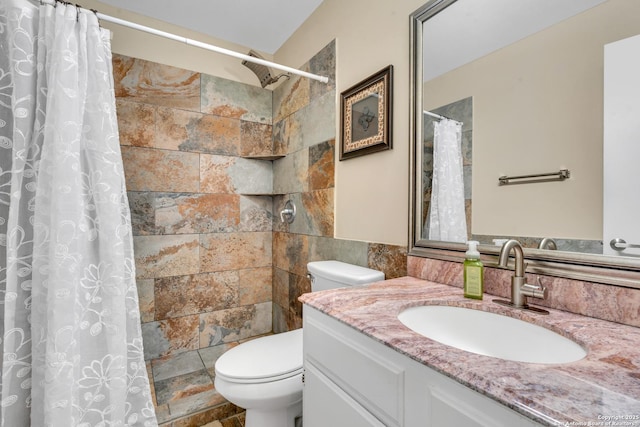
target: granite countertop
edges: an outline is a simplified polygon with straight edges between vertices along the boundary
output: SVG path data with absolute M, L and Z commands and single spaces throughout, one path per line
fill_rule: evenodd
M 640 328 L 615 323 L 548 308 L 550 315 L 542 315 L 502 306 L 492 302 L 493 296 L 485 294 L 484 300 L 479 301 L 463 298 L 461 288 L 436 283 L 411 277 L 402 277 L 364 286 L 323 291 L 306 294 L 299 298 L 302 302 L 345 323 L 368 336 L 544 425 L 640 426 Z M 545 327 L 573 340 L 587 349 L 587 356 L 580 361 L 564 364 L 535 364 L 510 361 L 471 353 L 436 342 L 410 330 L 396 318 L 404 308 L 429 304 L 459 306 L 503 314 Z

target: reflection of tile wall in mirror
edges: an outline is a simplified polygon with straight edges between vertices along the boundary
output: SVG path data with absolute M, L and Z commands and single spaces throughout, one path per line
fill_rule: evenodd
M 603 242 L 600 240 L 586 240 L 572 239 L 552 238 L 556 245 L 558 251 L 567 252 L 577 252 L 587 254 L 595 254 L 599 255 L 603 254 Z M 470 239 L 479 241 L 480 244 L 493 245 L 495 240 L 515 239 L 519 241 L 524 248 L 538 248 L 540 243 L 543 238 L 538 237 L 522 236 L 486 235 L 472 234 Z

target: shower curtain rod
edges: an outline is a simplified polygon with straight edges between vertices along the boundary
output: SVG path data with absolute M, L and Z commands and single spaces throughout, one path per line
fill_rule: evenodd
M 238 58 L 246 61 L 263 65 L 322 82 L 323 83 L 328 83 L 328 77 L 314 74 L 276 63 L 244 54 L 220 47 L 184 37 L 160 30 L 138 24 L 125 20 L 111 16 L 92 10 L 97 15 L 98 19 L 141 31 L 169 39 L 207 50 Z M 54 5 L 57 0 L 41 0 L 42 3 Z
M 446 117 L 426 110 L 423 110 L 423 114 L 442 120 L 442 119 L 451 120 L 458 123 L 463 124 L 462 122 Z

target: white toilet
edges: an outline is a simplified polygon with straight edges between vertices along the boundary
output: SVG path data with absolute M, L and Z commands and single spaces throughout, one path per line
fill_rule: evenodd
M 302 328 L 292 331 L 255 339 L 237 346 L 226 352 L 215 363 L 215 389 L 229 401 L 238 406 L 246 409 L 246 418 L 245 427 L 294 427 L 296 421 L 302 414 L 302 373 L 303 369 Z M 312 291 L 316 291 L 365 284 L 384 280 L 384 273 L 374 270 L 337 261 L 318 261 L 307 264 L 312 283 Z

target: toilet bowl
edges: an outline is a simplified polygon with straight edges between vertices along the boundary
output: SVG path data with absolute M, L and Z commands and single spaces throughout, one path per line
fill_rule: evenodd
M 246 410 L 245 427 L 294 427 L 295 418 L 302 416 L 302 373 L 303 369 L 302 336 L 302 329 L 259 338 L 242 344 L 226 352 L 215 363 L 215 389 L 230 402 Z
M 303 365 L 302 328 L 292 331 L 258 338 L 239 345 L 224 353 L 215 363 L 215 388 L 224 397 L 233 404 L 246 409 L 245 427 L 295 427 L 296 419 L 302 416 L 302 379 Z M 384 280 L 383 272 L 336 261 L 320 261 L 307 264 L 312 283 L 312 291 L 359 285 Z

